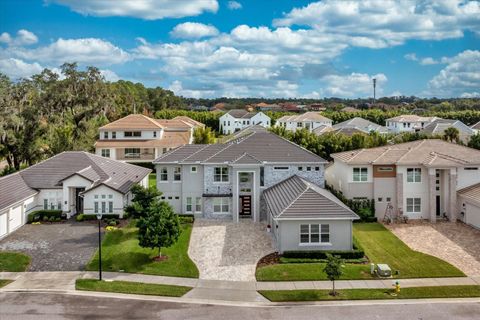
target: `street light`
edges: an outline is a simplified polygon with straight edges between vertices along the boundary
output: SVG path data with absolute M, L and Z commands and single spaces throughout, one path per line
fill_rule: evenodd
M 102 271 L 101 252 L 101 224 L 102 214 L 98 214 L 96 215 L 98 222 L 98 237 L 99 255 L 99 279 L 101 282 L 102 278 Z

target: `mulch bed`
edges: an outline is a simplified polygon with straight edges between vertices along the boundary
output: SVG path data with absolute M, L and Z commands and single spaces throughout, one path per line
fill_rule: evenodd
M 257 264 L 257 269 L 263 267 L 271 265 L 279 264 L 280 262 L 280 257 L 281 257 L 278 252 L 274 252 L 274 253 L 269 254 L 260 259 L 258 263 Z

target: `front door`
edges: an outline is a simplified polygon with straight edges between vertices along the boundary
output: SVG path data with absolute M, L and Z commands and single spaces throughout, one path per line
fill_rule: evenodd
M 75 189 L 76 205 L 76 214 L 78 214 L 83 213 L 84 207 L 84 200 L 82 196 L 80 196 L 80 193 L 86 190 L 84 189 L 86 188 L 77 188 Z
M 250 217 L 251 215 L 251 196 L 249 195 L 243 195 L 239 197 L 239 213 L 240 217 Z

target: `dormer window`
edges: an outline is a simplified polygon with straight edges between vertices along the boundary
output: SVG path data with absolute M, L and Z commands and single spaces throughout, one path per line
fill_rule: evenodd
M 141 131 L 125 131 L 125 137 L 141 137 Z
M 112 132 L 112 139 L 116 139 L 116 132 Z
M 108 133 L 106 130 L 104 133 L 104 139 L 108 139 Z

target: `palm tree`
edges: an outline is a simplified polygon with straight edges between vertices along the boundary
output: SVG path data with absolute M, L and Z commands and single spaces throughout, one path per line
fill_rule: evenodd
M 458 142 L 460 134 L 458 129 L 454 127 L 448 127 L 444 132 L 443 138 L 448 141 L 453 142 Z

